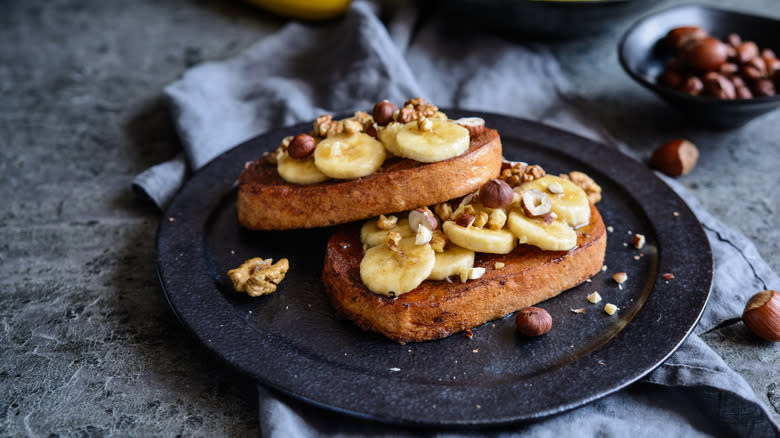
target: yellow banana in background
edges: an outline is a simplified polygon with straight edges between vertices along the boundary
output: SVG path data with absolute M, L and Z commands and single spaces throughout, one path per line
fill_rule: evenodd
M 296 19 L 312 21 L 326 20 L 336 18 L 344 14 L 349 6 L 351 0 L 244 0 L 278 15 Z

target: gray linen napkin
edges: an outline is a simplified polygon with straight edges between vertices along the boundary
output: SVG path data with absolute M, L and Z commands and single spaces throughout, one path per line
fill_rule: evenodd
M 197 169 L 224 150 L 269 129 L 315 118 L 322 113 L 370 108 L 373 103 L 386 98 L 396 102 L 423 95 L 437 105 L 510 114 L 547 123 L 619 147 L 608 135 L 578 110 L 576 96 L 551 55 L 539 47 L 522 46 L 484 35 L 449 34 L 433 20 L 416 29 L 414 9 L 404 9 L 390 25 L 382 24 L 370 3 L 355 1 L 345 19 L 328 27 L 310 27 L 292 22 L 276 34 L 265 38 L 232 60 L 198 65 L 166 89 L 187 156 L 153 167 L 137 177 L 135 185 L 163 207 L 186 177 L 185 162 Z M 297 402 L 259 387 L 259 417 L 264 436 L 472 436 L 482 435 L 509 436 L 675 436 L 780 436 L 780 428 L 774 423 L 747 383 L 697 336 L 739 315 L 751 291 L 780 287 L 780 279 L 760 257 L 751 242 L 707 213 L 686 190 L 673 180 L 664 179 L 692 208 L 706 230 L 714 256 L 714 282 L 711 299 L 694 334 L 661 367 L 630 387 L 580 408 L 539 421 L 486 431 L 452 431 L 412 430 L 351 418 Z

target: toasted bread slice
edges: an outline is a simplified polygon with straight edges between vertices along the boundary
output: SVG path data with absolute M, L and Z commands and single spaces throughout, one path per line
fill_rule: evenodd
M 530 245 L 520 245 L 507 255 L 477 254 L 474 267 L 485 267 L 486 272 L 481 278 L 463 283 L 457 280 L 452 282 L 427 280 L 411 292 L 392 298 L 370 292 L 361 281 L 360 270 L 362 247 L 358 230 L 354 229 L 341 230 L 332 236 L 328 243 L 323 279 L 330 301 L 336 310 L 352 320 L 363 329 L 378 332 L 401 344 L 442 338 L 463 330 L 469 329 L 548 299 L 583 282 L 602 270 L 606 244 L 606 233 L 604 223 L 596 208 L 591 204 L 591 218 L 588 224 L 577 229 L 577 247 L 568 251 L 544 251 Z M 501 269 L 495 269 L 496 262 L 505 263 Z
M 393 158 L 386 161 L 378 171 L 368 176 L 352 180 L 335 180 L 309 185 L 292 184 L 285 181 L 278 175 L 275 165 L 268 154 L 248 164 L 239 177 L 237 206 L 239 223 L 248 229 L 277 230 L 329 226 L 439 203 L 473 192 L 490 179 L 498 176 L 501 168 L 502 152 L 499 133 L 492 129 L 485 129 L 480 135 L 471 138 L 469 149 L 461 155 L 447 160 L 427 164 L 407 159 Z

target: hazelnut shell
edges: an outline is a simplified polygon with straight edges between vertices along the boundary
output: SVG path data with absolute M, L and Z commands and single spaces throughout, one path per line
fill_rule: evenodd
M 545 309 L 537 307 L 528 307 L 517 312 L 516 317 L 516 327 L 518 332 L 526 336 L 540 336 L 549 332 L 552 326 L 552 318 L 548 312 Z
M 753 333 L 762 338 L 771 341 L 780 341 L 780 293 L 773 290 L 764 290 L 754 295 L 748 302 L 743 313 L 742 318 L 744 323 Z
M 663 145 L 655 150 L 650 160 L 651 165 L 668 175 L 673 176 L 680 176 L 689 172 L 694 168 L 699 156 L 698 148 L 691 142 L 684 139 L 675 139 Z

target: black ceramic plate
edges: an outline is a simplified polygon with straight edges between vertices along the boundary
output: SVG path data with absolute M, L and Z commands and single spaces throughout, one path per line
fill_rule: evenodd
M 618 48 L 621 65 L 631 77 L 679 110 L 686 118 L 703 125 L 715 128 L 731 128 L 743 125 L 754 118 L 780 107 L 780 95 L 756 97 L 749 99 L 723 100 L 706 96 L 693 96 L 659 85 L 656 80 L 672 55 L 661 46 L 660 42 L 669 30 L 681 26 L 700 26 L 712 35 L 723 40 L 730 33 L 737 33 L 745 40 L 755 41 L 760 48 L 771 48 L 776 51 L 780 51 L 780 20 L 698 5 L 689 5 L 668 9 L 643 17 L 626 32 L 621 41 Z
M 695 325 L 708 298 L 711 280 L 711 255 L 706 236 L 687 205 L 643 165 L 603 145 L 535 123 L 503 116 L 484 114 L 487 124 L 500 130 L 506 158 L 541 164 L 550 173 L 582 169 L 603 186 L 603 199 L 598 205 L 605 221 L 614 230 L 608 233 L 607 270 L 590 281 L 540 305 L 554 317 L 553 330 L 538 339 L 517 337 L 512 316 L 475 328 L 471 340 L 461 333 L 442 340 L 402 346 L 360 329 L 335 314 L 326 300 L 320 278 L 328 230 L 257 232 L 241 229 L 236 220 L 234 183 L 244 163 L 275 147 L 283 136 L 309 130 L 310 124 L 274 131 L 249 141 L 225 153 L 197 173 L 176 196 L 161 221 L 157 241 L 157 268 L 165 295 L 180 321 L 201 339 L 205 347 L 259 382 L 307 402 L 348 414 L 387 422 L 426 425 L 494 425 L 542 417 L 577 407 L 625 387 L 660 365 L 683 341 Z M 290 259 L 291 269 L 276 293 L 255 299 L 233 292 L 225 272 L 254 256 Z M 632 233 L 644 233 L 648 242 L 640 251 L 631 245 Z M 628 279 L 621 291 L 610 276 L 616 271 L 627 271 Z M 593 306 L 585 296 L 597 290 L 605 300 Z M 607 301 L 619 306 L 619 312 L 611 317 L 602 310 Z M 474 114 L 448 110 L 450 117 Z M 671 271 L 675 278 L 667 282 L 661 275 Z M 582 307 L 584 314 L 571 311 Z

